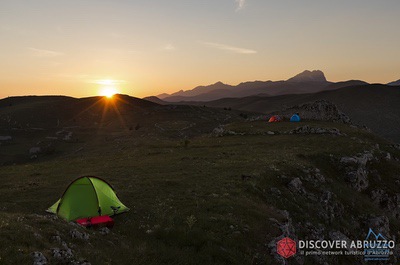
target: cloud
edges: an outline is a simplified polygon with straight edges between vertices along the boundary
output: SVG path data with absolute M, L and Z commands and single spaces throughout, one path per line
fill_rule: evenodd
M 176 47 L 172 44 L 166 44 L 162 49 L 162 50 L 167 51 L 172 51 L 176 50 Z
M 242 9 L 243 8 L 244 8 L 246 1 L 247 0 L 235 0 L 236 4 L 237 4 L 236 11 L 238 11 Z
M 204 45 L 209 47 L 218 49 L 226 51 L 233 53 L 242 54 L 253 54 L 257 53 L 257 51 L 249 49 L 232 46 L 218 43 L 208 42 L 200 42 Z
M 63 53 L 55 51 L 42 49 L 32 48 L 30 46 L 29 50 L 31 55 L 35 57 L 55 57 L 59 56 L 64 55 Z

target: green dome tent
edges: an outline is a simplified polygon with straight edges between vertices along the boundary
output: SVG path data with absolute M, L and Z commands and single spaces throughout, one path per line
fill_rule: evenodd
M 60 199 L 47 210 L 47 212 L 53 213 L 69 221 L 84 218 L 105 215 L 112 215 L 128 211 L 129 209 L 119 200 L 110 184 L 100 178 L 92 176 L 84 176 L 86 177 L 81 177 L 73 181 L 67 188 Z

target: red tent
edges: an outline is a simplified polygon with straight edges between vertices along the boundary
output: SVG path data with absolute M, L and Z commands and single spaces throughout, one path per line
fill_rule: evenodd
M 275 115 L 271 117 L 268 122 L 280 122 L 281 120 L 281 118 L 279 116 Z

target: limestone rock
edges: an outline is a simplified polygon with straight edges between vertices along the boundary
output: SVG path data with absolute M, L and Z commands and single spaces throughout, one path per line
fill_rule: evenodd
M 103 227 L 98 230 L 101 235 L 106 235 L 110 233 L 110 229 L 106 227 Z
M 308 168 L 310 169 L 305 169 L 302 171 L 306 174 L 304 178 L 307 181 L 311 183 L 316 187 L 320 185 L 321 183 L 325 183 L 326 182 L 326 178 L 325 177 L 318 168 Z
M 211 134 L 212 136 L 216 137 L 220 137 L 230 135 L 237 135 L 237 133 L 233 131 L 225 129 L 223 126 L 219 126 L 219 127 L 214 128 Z
M 308 125 L 303 125 L 305 126 L 298 127 L 292 130 L 285 132 L 288 134 L 330 134 L 340 136 L 343 134 L 336 128 L 319 128 L 311 127 Z
M 400 193 L 397 193 L 392 196 L 388 196 L 390 195 L 382 189 L 377 189 L 372 191 L 371 190 L 370 198 L 371 198 L 373 202 L 396 218 L 400 218 Z
M 336 220 L 342 218 L 342 216 L 344 212 L 344 206 L 337 200 L 337 196 L 333 193 L 329 191 L 324 191 L 320 199 L 320 203 L 323 209 L 324 210 L 319 213 L 319 215 L 329 223 L 331 223 Z
M 286 119 L 290 119 L 290 118 L 294 113 L 298 113 L 302 120 L 312 120 L 331 121 L 349 124 L 352 124 L 351 119 L 347 115 L 340 111 L 336 105 L 328 101 L 324 100 L 318 100 L 313 102 L 312 102 L 294 106 L 286 109 L 282 111 L 278 112 L 271 113 L 271 115 L 280 115 Z
M 40 252 L 36 251 L 31 254 L 31 255 L 33 258 L 33 265 L 44 265 L 48 264 L 47 258 Z
M 369 185 L 367 163 L 375 158 L 371 153 L 365 152 L 367 153 L 359 154 L 357 156 L 349 157 L 341 157 L 340 162 L 345 171 L 345 180 L 350 183 L 350 184 L 355 190 L 359 192 L 367 189 Z
M 76 229 L 70 231 L 70 236 L 75 239 L 88 240 L 89 238 L 89 234 L 85 233 L 86 232 L 81 232 Z
M 296 193 L 305 194 L 306 192 L 306 191 L 302 184 L 302 182 L 299 177 L 295 178 L 288 183 L 288 187 L 291 191 Z
M 70 262 L 73 258 L 73 254 L 71 249 L 70 248 L 64 249 L 57 248 L 53 248 L 52 251 L 53 258 L 57 260 L 61 263 L 66 263 Z

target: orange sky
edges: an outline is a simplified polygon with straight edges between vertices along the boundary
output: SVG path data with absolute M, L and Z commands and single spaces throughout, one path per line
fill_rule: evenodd
M 119 92 L 139 97 L 190 89 L 198 85 L 206 85 L 220 81 L 231 84 L 255 80 L 279 80 L 286 79 L 304 70 L 321 69 L 331 82 L 352 79 L 384 83 L 400 79 L 400 37 L 398 33 L 400 1 L 387 0 L 384 5 L 379 1 L 368 0 L 338 1 L 271 1 L 242 0 L 200 1 L 189 0 L 161 1 L 93 1 L 29 1 L 0 1 L 0 98 L 14 95 L 53 94 L 79 97 L 97 95 L 105 88 L 113 88 Z

